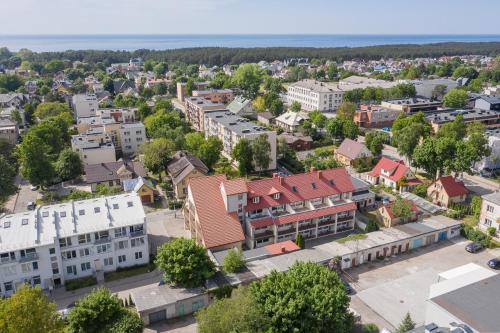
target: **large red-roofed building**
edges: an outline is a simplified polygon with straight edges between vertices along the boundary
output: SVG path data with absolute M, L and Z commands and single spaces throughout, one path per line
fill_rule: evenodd
M 271 178 L 253 181 L 248 181 L 243 179 L 229 180 L 223 175 L 210 176 L 191 179 L 188 186 L 188 195 L 184 210 L 186 228 L 190 230 L 193 238 L 212 251 L 245 246 L 249 249 L 294 239 L 299 232 L 306 239 L 341 233 L 354 229 L 356 205 L 351 196 L 356 190 L 350 176 L 344 168 L 338 168 L 283 177 L 276 174 Z

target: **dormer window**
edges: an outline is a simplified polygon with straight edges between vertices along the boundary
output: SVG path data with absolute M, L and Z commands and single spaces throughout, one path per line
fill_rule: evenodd
M 279 192 L 274 194 L 273 193 L 273 197 L 276 201 L 277 200 L 280 198 L 280 193 Z
M 253 199 L 252 197 L 252 201 L 254 204 L 258 204 L 260 201 L 260 197 L 254 197 Z

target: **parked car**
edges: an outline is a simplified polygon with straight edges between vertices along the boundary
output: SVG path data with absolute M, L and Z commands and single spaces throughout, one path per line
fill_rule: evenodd
M 500 259 L 498 258 L 494 258 L 490 260 L 487 263 L 487 265 L 491 268 L 496 269 L 500 269 Z
M 33 202 L 28 202 L 27 207 L 28 210 L 34 210 L 36 208 L 36 204 Z
M 39 187 L 34 185 L 33 184 L 30 188 L 31 191 L 35 191 L 39 189 Z
M 347 294 L 351 295 L 352 293 L 353 295 L 354 290 L 350 284 L 346 281 L 342 279 L 342 281 L 346 290 Z
M 484 248 L 482 244 L 475 242 L 468 244 L 465 248 L 466 251 L 472 253 L 476 253 L 480 251 Z

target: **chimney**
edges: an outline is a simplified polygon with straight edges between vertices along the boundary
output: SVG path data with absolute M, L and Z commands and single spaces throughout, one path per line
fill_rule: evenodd
M 311 173 L 315 172 L 317 169 L 315 167 L 311 167 L 310 170 Z
M 285 177 L 279 176 L 278 177 L 280 185 L 283 185 L 283 181 L 284 179 L 283 178 Z
M 317 174 L 318 179 L 321 179 L 322 175 L 322 171 L 320 169 L 319 171 L 318 169 Z
M 279 173 L 274 173 L 273 172 L 272 177 L 275 178 L 279 177 Z
M 284 253 L 286 252 L 286 248 L 285 247 L 281 247 L 281 252 Z

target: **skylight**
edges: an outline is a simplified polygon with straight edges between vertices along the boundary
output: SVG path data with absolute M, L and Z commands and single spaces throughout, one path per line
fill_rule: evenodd
M 100 207 L 94 207 L 94 211 L 95 213 L 99 213 L 100 211 Z
M 29 220 L 27 219 L 22 219 L 22 225 L 27 225 Z
M 5 223 L 4 221 L 4 228 L 9 228 L 11 224 L 11 222 L 10 221 L 6 221 Z

